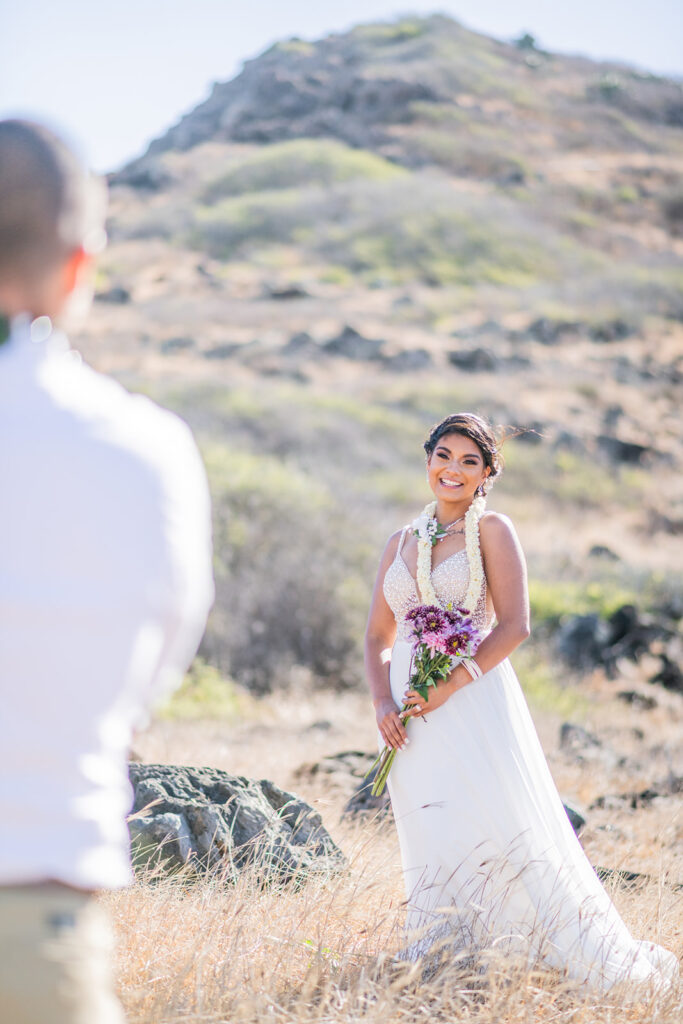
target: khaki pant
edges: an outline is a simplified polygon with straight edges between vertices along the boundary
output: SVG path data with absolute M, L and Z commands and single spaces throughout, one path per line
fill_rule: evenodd
M 0 1021 L 4 1024 L 125 1024 L 123 1012 L 114 992 L 112 978 L 112 932 L 106 915 L 91 896 L 57 884 L 0 888 Z

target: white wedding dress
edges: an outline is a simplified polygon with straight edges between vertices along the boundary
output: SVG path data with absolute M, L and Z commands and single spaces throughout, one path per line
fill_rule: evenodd
M 409 722 L 409 745 L 397 754 L 388 783 L 399 839 L 408 903 L 407 927 L 413 940 L 403 955 L 413 960 L 438 947 L 465 953 L 492 947 L 505 954 L 521 953 L 529 964 L 538 960 L 602 991 L 621 981 L 650 981 L 660 986 L 678 975 L 677 957 L 660 946 L 633 939 L 586 857 L 568 819 L 550 773 L 515 672 L 507 660 L 460 690 L 424 720 Z M 396 555 L 384 578 L 384 595 L 397 620 L 397 637 L 392 651 L 390 676 L 393 699 L 401 707 L 411 668 L 411 648 L 404 625 L 405 613 L 420 602 L 415 582 L 402 556 L 404 529 Z M 466 551 L 458 551 L 432 571 L 432 584 L 441 604 L 460 605 L 467 591 L 469 577 Z M 489 629 L 485 584 L 473 619 L 484 635 Z

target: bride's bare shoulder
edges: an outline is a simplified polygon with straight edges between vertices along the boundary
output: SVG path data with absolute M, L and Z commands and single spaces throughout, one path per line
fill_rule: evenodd
M 512 543 L 516 545 L 519 543 L 515 528 L 510 518 L 506 515 L 493 511 L 486 511 L 480 519 L 480 535 L 482 544 L 492 548 Z
M 387 541 L 384 548 L 381 559 L 381 564 L 385 569 L 393 561 L 397 554 L 402 536 L 407 532 L 407 527 L 397 531 L 390 536 Z
M 385 555 L 390 555 L 392 559 L 396 554 L 402 539 L 406 537 L 408 532 L 408 528 L 404 527 L 393 533 L 388 539 L 384 551 Z

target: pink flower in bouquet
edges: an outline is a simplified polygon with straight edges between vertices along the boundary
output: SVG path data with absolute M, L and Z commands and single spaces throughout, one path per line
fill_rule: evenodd
M 425 645 L 429 650 L 431 654 L 437 653 L 448 654 L 447 645 L 448 635 L 442 631 L 439 632 L 426 630 L 414 638 L 414 647 L 415 649 L 421 644 Z

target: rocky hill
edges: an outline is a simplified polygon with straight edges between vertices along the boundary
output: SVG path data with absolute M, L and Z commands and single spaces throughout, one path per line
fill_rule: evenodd
M 575 307 L 586 301 L 598 312 L 625 304 L 635 311 L 680 315 L 681 199 L 683 92 L 681 84 L 620 66 L 538 51 L 530 37 L 506 44 L 469 31 L 444 16 L 365 26 L 313 43 L 290 39 L 247 63 L 235 80 L 215 85 L 210 97 L 149 146 L 149 152 L 111 177 L 119 193 L 112 224 L 113 239 L 162 237 L 220 260 L 223 268 L 241 258 L 308 272 L 315 263 L 320 277 L 348 284 L 350 277 L 374 284 L 423 282 L 431 286 L 489 283 L 524 293 L 524 307 L 542 305 L 529 288 L 542 284 L 545 300 Z
M 547 157 L 549 149 L 584 150 L 595 142 L 601 149 L 667 151 L 667 141 L 657 127 L 683 127 L 683 92 L 680 84 L 618 65 L 555 55 L 538 50 L 529 35 L 513 43 L 500 42 L 468 30 L 451 19 L 438 15 L 424 19 L 405 19 L 393 24 L 368 25 L 312 43 L 294 39 L 278 44 L 245 65 L 243 72 L 229 82 L 215 84 L 210 97 L 152 144 L 143 163 L 156 154 L 174 150 L 186 150 L 208 141 L 266 144 L 301 138 L 336 138 L 352 146 L 366 148 L 405 165 L 443 164 L 450 170 L 468 170 L 441 151 L 436 139 L 456 136 L 462 143 L 470 134 L 485 139 L 490 131 L 511 144 L 511 157 L 517 152 Z M 458 147 L 452 141 L 453 158 Z

